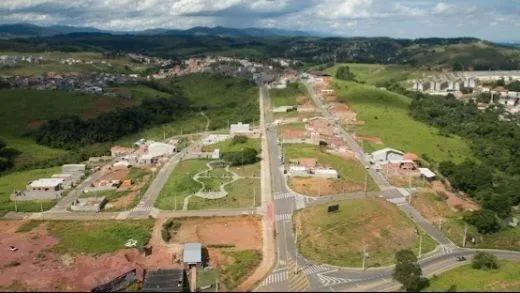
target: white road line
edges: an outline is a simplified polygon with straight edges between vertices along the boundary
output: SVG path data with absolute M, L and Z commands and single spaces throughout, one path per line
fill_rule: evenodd
M 356 280 L 351 279 L 341 278 L 339 277 L 325 276 L 325 274 L 335 272 L 338 270 L 332 270 L 325 272 L 316 274 L 324 287 L 327 287 L 336 285 L 343 284 L 355 281 Z
M 323 272 L 329 270 L 329 269 L 327 266 L 323 265 L 313 265 L 306 267 L 302 269 L 302 270 L 305 275 L 308 275 L 316 273 Z
M 276 222 L 277 221 L 281 221 L 290 220 L 292 215 L 290 214 L 279 214 L 275 215 Z
M 291 193 L 282 193 L 278 192 L 274 194 L 274 199 L 276 200 L 280 199 L 284 199 L 293 197 L 295 196 Z
M 261 284 L 261 286 L 267 286 L 271 284 L 278 283 L 284 281 L 288 279 L 288 271 L 286 270 L 282 270 L 284 271 L 275 272 L 269 275 Z

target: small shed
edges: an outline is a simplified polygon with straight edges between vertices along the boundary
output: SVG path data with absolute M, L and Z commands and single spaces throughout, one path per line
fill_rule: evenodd
M 185 292 L 184 279 L 184 271 L 180 269 L 159 269 L 161 270 L 147 271 L 145 277 L 142 292 Z
M 419 172 L 420 172 L 421 176 L 422 177 L 429 181 L 433 180 L 436 176 L 436 174 L 429 169 L 427 168 L 418 168 Z
M 202 244 L 200 243 L 186 243 L 185 245 L 184 243 L 183 257 L 183 261 L 185 265 L 190 266 L 200 266 L 202 262 Z

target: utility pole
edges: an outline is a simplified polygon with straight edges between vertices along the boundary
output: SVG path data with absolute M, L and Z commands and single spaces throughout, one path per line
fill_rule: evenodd
M 365 171 L 364 187 L 364 193 L 366 197 L 367 194 L 367 187 L 368 173 L 369 172 Z
M 464 232 L 464 234 L 462 246 L 464 248 L 465 246 L 467 234 L 467 223 L 465 223 Z
M 366 245 L 364 245 L 363 248 L 363 256 L 362 267 L 363 271 L 365 271 L 366 257 L 367 253 L 366 250 Z
M 15 212 L 17 212 L 17 193 L 15 189 L 14 194 L 15 194 L 14 201 Z
M 418 258 L 421 258 L 422 254 L 422 235 L 419 231 L 419 249 Z
M 215 289 L 216 287 L 215 292 L 218 292 L 219 291 L 218 286 L 218 277 L 215 281 Z
M 255 208 L 256 204 L 256 189 L 254 186 L 253 191 L 253 209 Z

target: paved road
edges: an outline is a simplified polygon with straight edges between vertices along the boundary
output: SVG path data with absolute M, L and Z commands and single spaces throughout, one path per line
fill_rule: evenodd
M 50 212 L 63 212 L 68 210 L 72 203 L 80 197 L 84 189 L 97 180 L 102 177 L 103 173 L 100 171 L 96 171 L 98 172 L 93 173 L 77 186 L 69 192 L 66 196 L 59 200 L 55 206 L 48 211 Z
M 365 196 L 364 194 L 354 193 L 325 197 L 318 199 L 314 199 L 302 196 L 290 191 L 286 184 L 280 157 L 281 151 L 278 143 L 276 127 L 273 123 L 272 111 L 265 111 L 264 118 L 266 123 L 269 127 L 266 132 L 274 203 L 272 208 L 275 220 L 277 255 L 276 265 L 271 272 L 254 291 L 381 291 L 398 289 L 399 285 L 392 281 L 392 267 L 369 269 L 365 271 L 354 268 L 341 268 L 320 264 L 314 264 L 307 260 L 298 253 L 292 226 L 292 215 L 295 210 L 302 208 L 335 200 L 357 198 Z M 389 184 L 383 176 L 373 169 L 367 169 L 370 175 L 381 189 L 380 193 L 369 194 L 370 197 L 380 194 L 395 204 L 439 243 L 437 250 L 423 257 L 419 262 L 426 275 L 440 272 L 462 264 L 454 259 L 460 255 L 470 257 L 474 254 L 474 250 L 462 249 L 457 247 L 438 230 L 428 223 L 424 219 L 417 211 L 406 202 L 400 191 Z M 345 140 L 363 164 L 369 165 L 362 150 L 354 139 L 340 127 L 338 128 Z M 512 259 L 520 259 L 520 252 L 494 251 L 497 256 Z M 326 118 L 334 120 L 310 88 L 311 96 Z M 270 101 L 268 92 L 266 88 L 262 88 L 261 92 L 263 96 L 265 109 L 270 109 Z

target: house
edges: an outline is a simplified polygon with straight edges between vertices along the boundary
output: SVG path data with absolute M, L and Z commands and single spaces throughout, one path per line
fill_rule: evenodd
M 71 174 L 75 180 L 79 180 L 82 179 L 85 174 L 86 169 L 86 165 L 84 164 L 64 164 L 66 165 L 62 165 L 61 172 L 63 174 Z
M 298 105 L 297 108 L 297 112 L 300 113 L 311 113 L 315 112 L 315 106 L 311 104 L 304 104 L 302 105 Z
M 307 167 L 301 166 L 289 166 L 288 174 L 289 176 L 298 177 L 311 177 L 312 175 Z
M 63 174 L 59 173 L 61 174 L 54 174 L 50 177 L 52 178 L 63 179 L 62 187 L 65 189 L 67 189 L 72 188 L 77 181 L 76 181 L 72 175 L 73 174 Z
M 124 161 L 119 161 L 113 164 L 113 167 L 118 168 L 127 168 L 131 167 L 131 166 L 130 162 L 123 160 Z
M 64 179 L 62 178 L 43 178 L 30 182 L 27 189 L 30 191 L 37 192 L 56 192 L 61 190 Z
M 379 150 L 372 153 L 369 157 L 369 161 L 373 164 L 390 161 L 402 161 L 403 159 L 404 153 L 398 150 L 390 148 L 386 148 Z
M 337 179 L 338 177 L 338 173 L 335 169 L 325 168 L 317 168 L 312 171 L 315 177 L 331 179 Z
M 238 123 L 230 125 L 230 133 L 232 136 L 237 135 L 246 134 L 246 135 L 251 133 L 251 129 L 249 124 L 243 124 L 242 122 L 238 122 Z
M 220 150 L 218 149 L 214 149 L 211 156 L 212 159 L 220 159 Z
M 436 174 L 429 169 L 427 168 L 418 168 L 418 169 L 420 173 L 421 177 L 425 178 L 428 181 L 432 181 L 436 176 Z
M 202 143 L 203 145 L 207 145 L 217 143 L 223 141 L 224 141 L 230 138 L 230 135 L 224 134 L 211 134 L 202 139 Z
M 114 146 L 109 150 L 111 151 L 111 155 L 112 157 L 116 157 L 128 155 L 132 153 L 133 152 L 133 148 L 124 147 L 120 146 Z
M 202 244 L 200 243 L 186 243 L 185 245 L 184 243 L 183 256 L 183 264 L 189 268 L 192 266 L 195 266 L 200 267 L 202 263 Z
M 147 154 L 152 156 L 154 157 L 158 157 L 172 154 L 176 151 L 176 147 L 173 145 L 165 143 L 159 142 L 153 142 L 148 145 L 147 150 Z
M 142 292 L 187 292 L 185 285 L 185 277 L 184 270 L 180 269 L 160 269 L 158 270 L 147 270 L 144 280 L 143 285 Z

